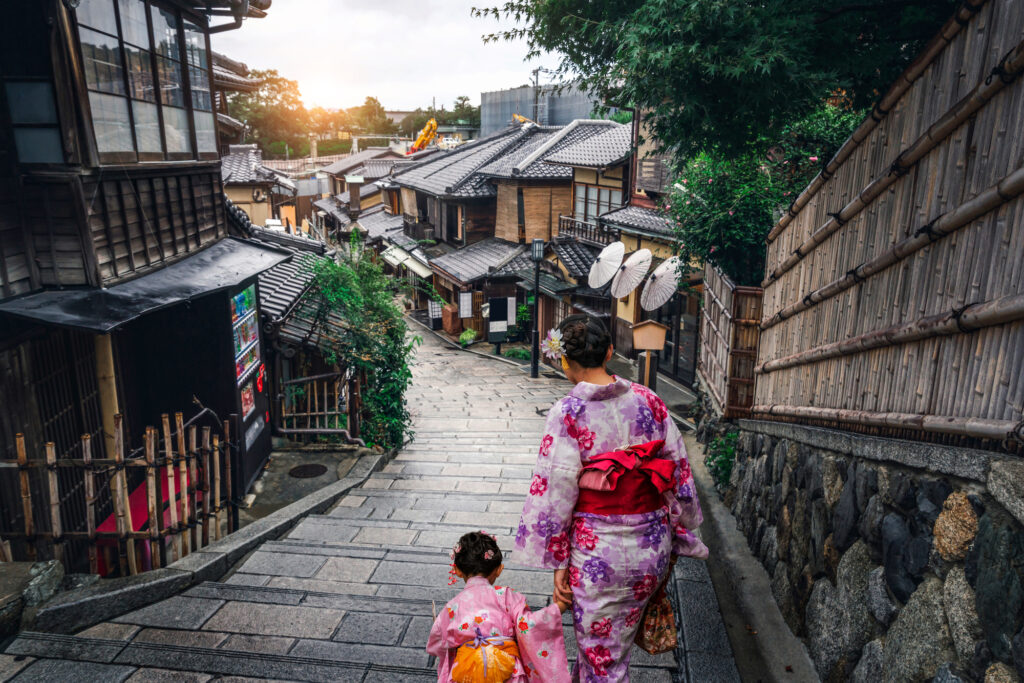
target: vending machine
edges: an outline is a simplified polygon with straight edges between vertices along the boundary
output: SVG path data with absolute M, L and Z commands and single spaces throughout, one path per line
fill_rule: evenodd
M 269 426 L 269 401 L 257 306 L 256 281 L 230 294 L 230 313 L 232 329 L 235 389 L 234 393 L 235 407 L 238 450 L 235 485 L 240 493 L 248 490 L 269 456 L 271 449 L 271 430 Z

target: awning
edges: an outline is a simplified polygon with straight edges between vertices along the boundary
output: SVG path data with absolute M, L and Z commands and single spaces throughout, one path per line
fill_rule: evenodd
M 421 278 L 430 278 L 433 274 L 433 270 L 418 260 L 412 254 L 393 244 L 382 252 L 382 258 L 388 263 L 397 268 L 403 265 Z
M 101 333 L 108 333 L 143 315 L 205 295 L 236 286 L 264 271 L 290 259 L 291 253 L 230 236 L 205 249 L 161 269 L 128 282 L 104 289 L 50 290 L 0 302 L 0 312 L 41 323 Z

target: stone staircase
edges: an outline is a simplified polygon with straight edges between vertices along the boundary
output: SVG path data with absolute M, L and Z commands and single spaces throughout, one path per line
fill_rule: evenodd
M 552 588 L 550 572 L 516 565 L 512 536 L 528 486 L 542 423 L 532 406 L 549 404 L 560 387 L 549 388 L 550 381 L 532 382 L 513 368 L 506 380 L 524 388 L 520 400 L 502 398 L 521 419 L 493 419 L 501 411 L 471 399 L 462 411 L 424 399 L 417 421 L 418 438 L 326 514 L 306 516 L 283 537 L 260 545 L 219 582 L 209 582 L 70 636 L 23 632 L 0 655 L 0 679 L 22 681 L 234 681 L 258 679 L 397 683 L 437 681 L 435 663 L 424 648 L 434 614 L 461 586 L 447 586 L 450 548 L 464 532 L 481 529 L 495 534 L 506 555 L 506 569 L 500 581 L 524 594 L 535 608 L 548 604 Z M 738 681 L 730 647 L 706 570 L 701 562 L 680 561 L 670 587 L 682 625 L 678 651 L 657 656 L 635 650 L 631 677 L 634 682 Z M 562 617 L 570 660 L 577 654 L 569 613 Z M 528 401 L 537 386 L 548 391 Z M 431 421 L 431 411 L 442 413 L 444 420 Z

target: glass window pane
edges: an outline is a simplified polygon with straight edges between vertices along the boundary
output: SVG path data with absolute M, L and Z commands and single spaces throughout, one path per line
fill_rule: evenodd
M 176 60 L 180 60 L 179 26 L 177 17 L 174 13 L 167 10 L 152 6 L 151 11 L 155 51 L 162 55 Z
M 590 219 L 597 217 L 599 215 L 598 206 L 598 188 L 594 187 L 588 186 L 587 199 L 587 218 Z
M 602 188 L 600 191 L 600 202 L 599 200 L 601 214 L 605 213 L 609 210 L 610 206 L 610 190 Z
M 58 123 L 55 107 L 53 90 L 50 82 L 41 82 L 6 82 L 6 89 L 7 98 L 12 124 L 35 124 Z
M 166 106 L 163 109 L 164 123 L 164 129 L 168 153 L 191 153 L 192 149 L 187 110 Z
M 124 95 L 123 69 L 120 50 L 117 39 L 105 35 L 82 27 L 80 31 L 80 37 L 84 69 L 88 86 L 91 90 Z
M 217 152 L 216 130 L 214 123 L 214 116 L 212 112 L 202 112 L 196 111 L 194 114 L 198 151 L 201 152 Z
M 574 217 L 579 220 L 585 220 L 585 193 L 577 192 Z
M 161 101 L 166 105 L 177 107 L 184 107 L 185 103 L 182 81 L 181 67 L 179 63 L 162 57 L 157 57 L 161 92 Z
M 611 204 L 612 208 L 620 208 L 622 204 L 622 192 L 619 190 L 611 190 Z
M 92 114 L 94 132 L 96 139 L 97 148 L 99 152 L 114 152 L 133 151 L 128 109 L 128 100 L 122 97 L 90 92 L 89 98 Z
M 113 4 L 113 0 L 82 0 L 76 11 L 76 16 L 79 23 L 104 31 L 113 35 L 117 35 L 117 27 Z
M 149 50 L 150 43 L 147 24 L 145 3 L 141 0 L 119 0 L 119 5 L 123 40 Z
M 18 158 L 21 163 L 64 163 L 59 128 L 22 128 L 14 127 L 14 140 Z
M 204 69 L 208 67 L 208 57 L 206 47 L 206 36 L 200 28 L 191 22 L 185 21 L 185 35 L 187 58 L 190 65 L 200 67 Z
M 189 70 L 192 99 L 193 108 L 204 111 L 212 111 L 212 102 L 209 83 L 208 72 L 203 68 L 190 67 Z
M 125 44 L 125 49 L 127 60 L 130 93 L 133 98 L 150 102 L 156 102 L 156 95 L 152 69 L 150 52 Z
M 158 111 L 157 105 L 146 102 L 133 101 L 132 105 L 138 152 L 162 152 Z

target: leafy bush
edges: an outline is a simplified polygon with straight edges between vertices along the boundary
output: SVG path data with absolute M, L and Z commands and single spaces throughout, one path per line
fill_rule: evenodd
M 511 348 L 504 351 L 502 355 L 507 358 L 517 360 L 528 361 L 532 358 L 530 349 L 520 348 Z
M 528 327 L 532 317 L 531 314 L 531 310 L 530 306 L 524 303 L 517 306 L 516 317 L 516 324 L 520 327 L 524 328 Z
M 314 276 L 310 290 L 296 314 L 313 318 L 314 330 L 310 338 L 317 340 L 326 360 L 341 367 L 351 368 L 363 378 L 361 435 L 368 444 L 389 448 L 400 446 L 408 435 L 411 418 L 405 404 L 404 393 L 412 379 L 408 363 L 420 338 L 407 338 L 407 328 L 401 310 L 395 305 L 391 281 L 370 258 L 364 258 L 358 231 L 354 231 L 349 250 L 341 250 L 339 262 L 323 259 L 312 266 Z M 329 317 L 340 325 L 325 326 Z
M 459 342 L 462 347 L 467 347 L 475 341 L 477 336 L 477 332 L 472 329 L 466 329 L 460 334 L 459 338 Z
M 735 460 L 738 436 L 738 432 L 733 431 L 714 439 L 707 445 L 705 453 L 705 465 L 718 486 L 724 487 L 729 484 Z

